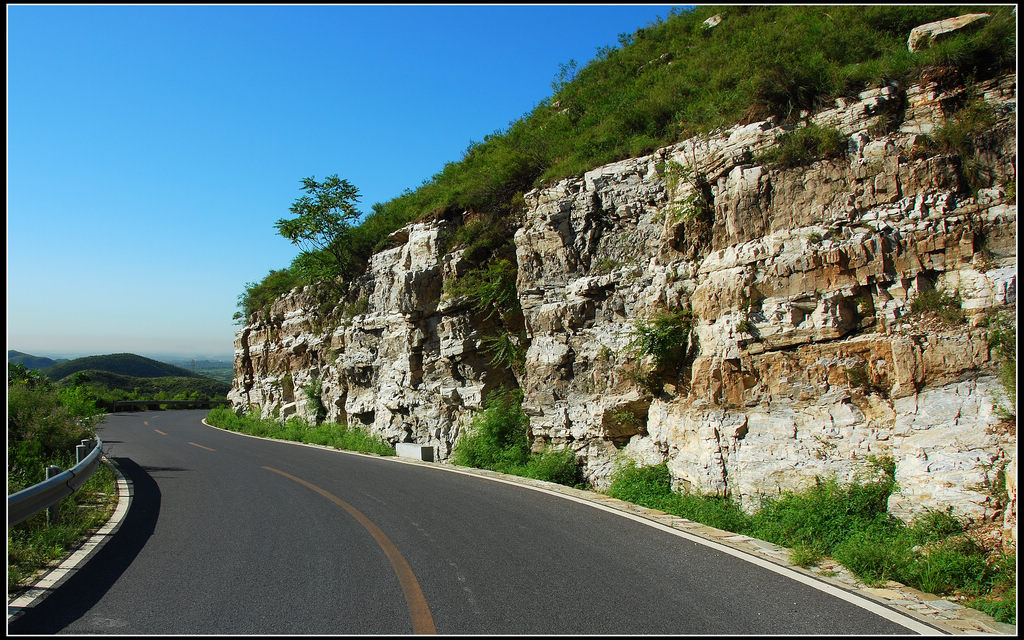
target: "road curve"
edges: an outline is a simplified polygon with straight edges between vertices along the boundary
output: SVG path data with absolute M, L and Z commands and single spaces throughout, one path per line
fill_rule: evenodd
M 107 457 L 113 459 L 133 484 L 132 506 L 119 530 L 87 564 L 41 602 L 9 623 L 8 633 L 139 634 L 739 634 L 911 634 L 921 629 L 893 614 L 885 617 L 739 557 L 603 509 L 524 487 L 422 465 L 244 437 L 202 425 L 206 410 L 113 414 L 99 427 Z

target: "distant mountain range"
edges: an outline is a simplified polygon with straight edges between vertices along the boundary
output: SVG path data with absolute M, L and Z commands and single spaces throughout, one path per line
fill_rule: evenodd
M 67 359 L 53 359 L 45 357 L 37 356 L 13 350 L 8 350 L 8 362 L 11 364 L 22 364 L 28 369 L 33 370 L 46 368 L 67 361 Z
M 37 370 L 54 382 L 67 384 L 67 379 L 76 374 L 81 374 L 80 379 L 88 385 L 127 391 L 136 390 L 145 394 L 155 394 L 160 391 L 176 394 L 180 392 L 190 393 L 194 391 L 209 396 L 224 396 L 230 388 L 233 375 L 231 363 L 214 361 L 200 363 L 210 368 L 211 375 L 199 371 L 200 361 L 190 361 L 197 370 L 188 369 L 134 354 L 126 353 L 90 356 L 66 360 L 54 360 L 10 350 L 7 357 L 10 364 L 22 364 L 27 368 Z

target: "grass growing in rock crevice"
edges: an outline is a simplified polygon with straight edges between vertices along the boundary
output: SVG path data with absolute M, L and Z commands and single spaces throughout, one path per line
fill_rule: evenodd
M 833 478 L 817 481 L 813 488 L 764 499 L 758 511 L 748 515 L 730 498 L 673 491 L 667 464 L 641 468 L 628 462 L 615 473 L 608 495 L 733 532 L 772 542 L 794 550 L 790 562 L 808 567 L 829 555 L 868 585 L 880 585 L 891 579 L 932 594 L 966 596 L 965 604 L 989 613 L 1000 622 L 1016 623 L 1016 577 L 1015 554 L 986 550 L 967 534 L 965 524 L 950 512 L 930 511 L 908 525 L 886 512 L 888 496 L 896 489 L 892 461 L 877 460 L 875 477 L 843 485 Z
M 381 437 L 375 436 L 360 428 L 329 422 L 313 425 L 299 418 L 293 417 L 282 423 L 277 420 L 261 418 L 253 414 L 239 416 L 226 407 L 219 407 L 210 411 L 206 419 L 209 424 L 224 429 L 262 437 L 329 446 L 338 449 L 376 454 L 386 456 L 395 456 L 395 448 Z

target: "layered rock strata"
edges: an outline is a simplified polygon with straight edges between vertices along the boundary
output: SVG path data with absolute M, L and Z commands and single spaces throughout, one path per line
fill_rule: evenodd
M 518 375 L 490 364 L 481 342 L 496 329 L 462 300 L 444 296 L 441 285 L 466 267 L 445 244 L 459 220 L 416 223 L 394 234 L 391 249 L 374 255 L 366 275 L 349 293 L 363 304 L 337 327 L 318 327 L 314 290 L 297 290 L 275 302 L 267 316 L 243 327 L 236 340 L 236 379 L 230 397 L 238 411 L 256 409 L 264 416 L 313 415 L 307 392 L 318 381 L 327 418 L 365 426 L 393 441 L 433 445 L 443 461 L 489 391 L 501 385 L 520 385 L 535 447 L 571 447 L 590 481 L 601 488 L 624 458 L 647 464 L 666 463 L 679 488 L 732 496 L 750 508 L 763 496 L 806 487 L 822 476 L 852 481 L 891 457 L 900 489 L 890 500 L 890 511 L 907 520 L 922 510 L 948 508 L 977 521 L 995 521 L 1012 510 L 1011 537 L 1015 539 L 1015 431 L 1000 419 L 996 356 L 987 339 L 986 319 L 1001 309 L 1015 320 L 1016 272 L 1015 136 L 1015 75 L 981 84 L 972 90 L 992 108 L 997 122 L 977 141 L 969 170 L 987 177 L 988 188 L 970 189 L 963 158 L 926 151 L 925 143 L 967 99 L 965 88 L 930 85 L 875 88 L 806 118 L 805 124 L 837 128 L 849 141 L 845 156 L 784 169 L 757 160 L 791 128 L 768 120 L 730 128 L 606 166 L 527 194 L 526 219 L 515 235 L 519 296 L 527 333 L 526 366 Z M 630 347 L 637 327 L 661 310 L 685 310 L 692 323 L 689 353 L 646 384 L 634 374 L 642 363 Z M 933 289 L 958 293 L 966 321 L 951 325 L 909 309 L 916 296 Z

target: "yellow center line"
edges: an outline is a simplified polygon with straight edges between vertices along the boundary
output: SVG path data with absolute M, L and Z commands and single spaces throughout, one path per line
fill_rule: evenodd
M 390 561 L 402 588 L 410 614 L 414 634 L 437 634 L 426 600 L 411 568 L 399 551 L 382 530 L 353 506 L 327 491 L 302 479 L 265 465 L 266 470 L 276 473 L 296 482 L 316 492 L 344 509 L 362 525 L 376 541 Z
M 166 433 L 158 429 L 154 429 L 155 432 L 161 435 L 167 435 Z
M 195 446 L 199 448 L 204 449 L 210 451 L 215 451 L 214 449 L 189 441 L 188 444 Z

